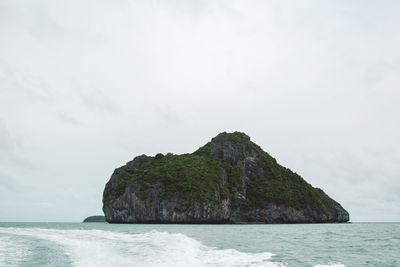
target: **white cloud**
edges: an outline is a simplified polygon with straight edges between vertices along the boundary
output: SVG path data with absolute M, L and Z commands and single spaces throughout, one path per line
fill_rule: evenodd
M 399 3 L 392 1 L 355 1 L 350 3 L 311 1 L 266 2 L 258 1 L 120 1 L 113 3 L 106 1 L 70 2 L 44 1 L 1 1 L 0 6 L 0 119 L 5 126 L 0 129 L 0 146 L 12 151 L 3 158 L 0 171 L 13 179 L 17 186 L 26 185 L 40 195 L 28 191 L 0 193 L 0 203 L 12 198 L 24 199 L 16 212 L 9 212 L 3 205 L 0 220 L 80 220 L 85 216 L 101 212 L 101 196 L 104 185 L 115 168 L 139 154 L 192 152 L 220 131 L 245 131 L 260 145 L 283 164 L 303 175 L 306 180 L 322 188 L 346 207 L 355 220 L 400 220 L 399 189 L 397 162 L 400 156 L 398 114 L 400 55 L 400 38 L 397 32 Z M 51 203 L 49 216 L 30 203 Z M 13 158 L 23 159 L 36 168 L 31 169 L 20 163 L 4 164 Z M 19 146 L 10 149 L 16 139 Z

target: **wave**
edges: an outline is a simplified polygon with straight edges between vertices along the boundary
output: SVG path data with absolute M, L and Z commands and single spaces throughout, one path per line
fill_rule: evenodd
M 183 234 L 154 231 L 142 234 L 135 234 L 97 230 L 64 230 L 33 228 L 1 228 L 0 234 L 8 234 L 0 240 L 0 250 L 10 246 L 15 237 L 27 237 L 53 243 L 62 249 L 64 255 L 68 256 L 72 265 L 77 267 L 104 266 L 193 266 L 283 266 L 283 264 L 270 261 L 273 254 L 269 253 L 248 253 L 242 252 L 232 249 L 220 249 L 204 245 L 200 242 Z M 28 250 L 24 247 L 19 247 L 19 251 L 23 253 Z M 8 260 L 0 258 L 0 263 L 5 262 Z M 13 256 L 22 257 L 27 256 L 22 254 Z M 3 255 L 10 255 L 6 253 L 0 253 Z

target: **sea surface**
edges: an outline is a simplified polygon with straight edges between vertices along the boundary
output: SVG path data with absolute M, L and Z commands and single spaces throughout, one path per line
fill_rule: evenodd
M 84 267 L 97 266 L 208 266 L 373 266 L 400 266 L 400 223 L 369 223 L 323 224 L 261 225 L 142 225 L 138 224 L 120 225 L 101 223 L 0 223 L 0 266 L 30 266 L 80 266 Z

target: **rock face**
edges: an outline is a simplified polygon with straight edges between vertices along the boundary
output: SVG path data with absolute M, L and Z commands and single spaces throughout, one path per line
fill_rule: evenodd
M 174 155 L 170 153 L 166 155 L 158 154 L 154 157 L 142 155 L 115 170 L 105 188 L 103 196 L 103 209 L 107 222 L 114 223 L 314 223 L 345 222 L 349 221 L 349 214 L 341 205 L 329 197 L 320 189 L 313 187 L 297 174 L 277 163 L 275 159 L 250 140 L 249 136 L 241 132 L 228 133 L 224 132 L 213 138 L 210 142 L 191 154 Z

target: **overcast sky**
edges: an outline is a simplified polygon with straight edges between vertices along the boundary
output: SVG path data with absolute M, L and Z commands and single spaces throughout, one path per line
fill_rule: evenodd
M 0 221 L 80 221 L 90 215 L 101 214 L 103 189 L 114 169 L 141 154 L 192 152 L 222 131 L 243 131 L 281 164 L 300 174 L 312 185 L 320 188 L 350 211 L 351 221 L 400 221 L 400 15 L 400 3 L 396 1 L 177 1 L 25 1 L 0 0 Z

